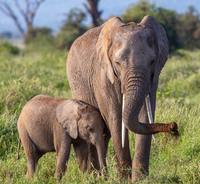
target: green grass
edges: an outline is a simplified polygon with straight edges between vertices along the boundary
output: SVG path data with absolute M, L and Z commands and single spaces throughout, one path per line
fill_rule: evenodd
M 200 102 L 200 51 L 187 51 L 179 50 L 175 56 L 171 56 L 162 73 L 159 87 L 156 116 L 156 121 L 161 122 L 174 121 L 178 122 L 181 136 L 177 141 L 169 136 L 161 134 L 155 136 L 156 140 L 152 144 L 150 164 L 150 172 L 148 177 L 138 183 L 200 183 Z M 21 109 L 28 99 L 37 94 L 47 94 L 55 96 L 69 97 L 71 96 L 68 83 L 66 77 L 66 71 L 65 67 L 66 53 L 48 48 L 47 50 L 39 50 L 36 53 L 30 50 L 26 51 L 21 51 L 19 55 L 1 54 L 0 57 L 0 183 L 45 183 L 57 183 L 54 177 L 55 165 L 55 153 L 47 154 L 40 160 L 36 175 L 32 181 L 27 181 L 25 177 L 26 167 L 26 161 L 22 148 L 20 152 L 21 158 L 16 161 L 17 143 L 18 137 L 16 127 L 16 123 Z M 97 175 L 80 172 L 74 158 L 74 154 L 72 150 L 67 172 L 61 182 L 73 184 L 86 183 L 128 183 L 120 179 L 117 175 L 114 158 L 114 152 L 111 143 L 108 155 L 108 178 L 96 177 Z M 132 154 L 134 153 L 134 141 L 131 142 Z M 132 133 L 131 137 L 133 140 L 134 136 Z

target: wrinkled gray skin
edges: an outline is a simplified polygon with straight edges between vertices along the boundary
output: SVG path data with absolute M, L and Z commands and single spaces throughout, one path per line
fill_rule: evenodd
M 37 163 L 40 157 L 44 154 L 48 152 L 56 151 L 57 156 L 56 167 L 56 175 L 60 180 L 66 169 L 66 162 L 68 161 L 70 150 L 70 145 L 73 144 L 75 148 L 79 146 L 80 143 L 83 146 L 82 141 L 83 139 L 87 142 L 81 150 L 83 155 L 85 150 L 89 149 L 88 145 L 90 143 L 96 147 L 98 154 L 98 160 L 100 165 L 100 169 L 104 169 L 102 168 L 105 167 L 105 153 L 103 133 L 103 129 L 104 123 L 101 116 L 97 110 L 92 106 L 77 100 L 69 100 L 59 99 L 43 95 L 38 95 L 30 100 L 24 107 L 20 115 L 17 125 L 20 139 L 22 144 L 24 148 L 25 154 L 27 158 L 27 177 L 32 177 L 35 171 Z
M 76 40 L 69 51 L 67 63 L 67 74 L 73 97 L 86 102 L 94 106 L 99 109 L 103 117 L 110 132 L 118 164 L 120 169 L 131 167 L 131 159 L 129 147 L 128 135 L 126 133 L 125 142 L 125 147 L 122 148 L 121 138 L 122 120 L 124 121 L 126 128 L 138 134 L 136 136 L 135 152 L 132 164 L 132 181 L 139 179 L 144 174 L 148 174 L 149 161 L 151 141 L 151 134 L 159 132 L 154 129 L 145 125 L 148 121 L 147 113 L 145 103 L 145 97 L 149 92 L 151 100 L 151 105 L 154 118 L 156 99 L 156 94 L 160 72 L 166 62 L 168 54 L 168 41 L 165 31 L 162 26 L 158 24 L 153 17 L 145 16 L 139 24 L 131 23 L 126 24 L 116 17 L 111 18 L 101 26 L 91 29 Z M 122 113 L 122 96 L 125 95 L 124 110 Z M 93 157 L 97 157 L 94 148 L 91 152 Z M 106 144 L 110 136 L 107 136 Z

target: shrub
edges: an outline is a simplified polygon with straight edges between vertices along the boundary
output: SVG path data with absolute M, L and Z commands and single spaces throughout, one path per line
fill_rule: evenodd
M 72 9 L 69 13 L 66 20 L 59 33 L 57 34 L 56 39 L 56 46 L 61 49 L 67 48 L 68 49 L 69 49 L 71 45 L 76 38 L 82 34 L 87 30 L 85 26 L 84 27 L 83 22 L 85 19 L 86 15 L 79 9 Z
M 149 2 L 145 0 L 142 0 L 127 9 L 122 16 L 125 21 L 131 21 L 140 22 L 144 16 L 149 15 L 155 17 L 157 21 L 158 21 L 162 24 L 166 31 L 169 41 L 170 49 L 171 51 L 180 46 L 179 39 L 177 35 L 176 27 L 177 19 L 177 14 L 175 11 L 166 9 L 166 8 L 157 7 Z
M 34 28 L 34 29 L 31 34 L 28 34 L 25 39 L 26 47 L 27 45 L 26 50 L 30 50 L 31 52 L 37 50 L 49 50 L 49 48 L 53 47 L 54 35 L 53 37 L 52 30 L 50 28 L 42 27 L 40 28 Z
M 194 48 L 200 48 L 200 15 L 199 13 L 194 7 L 190 6 L 186 12 L 180 14 L 173 10 L 165 9 L 167 8 L 158 7 L 153 4 L 149 1 L 145 0 L 141 0 L 127 9 L 122 16 L 125 21 L 131 21 L 140 22 L 142 18 L 146 15 L 149 15 L 155 17 L 157 21 L 158 21 L 162 24 L 166 31 L 169 40 L 170 50 L 173 51 L 176 49 L 181 47 L 193 49 Z
M 0 40 L 0 53 L 6 53 L 10 54 L 15 55 L 19 54 L 20 51 L 19 48 L 4 40 Z
M 53 39 L 52 30 L 50 28 L 44 27 L 37 27 L 39 28 L 34 28 L 31 32 L 26 35 L 25 42 L 26 43 L 28 44 L 32 42 L 41 42 L 41 38 L 44 42 L 44 40 L 48 41 L 52 41 Z

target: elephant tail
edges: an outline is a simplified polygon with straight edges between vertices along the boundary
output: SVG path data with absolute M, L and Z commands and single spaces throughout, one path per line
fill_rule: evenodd
M 18 140 L 17 151 L 16 160 L 19 160 L 20 159 L 20 155 L 21 141 L 19 137 L 18 136 Z

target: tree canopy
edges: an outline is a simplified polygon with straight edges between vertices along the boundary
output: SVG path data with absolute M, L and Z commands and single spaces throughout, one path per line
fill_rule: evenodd
M 162 7 L 157 7 L 153 4 L 146 0 L 142 0 L 137 3 L 131 6 L 124 12 L 122 16 L 124 21 L 131 21 L 140 22 L 142 18 L 146 15 L 150 15 L 156 18 L 164 27 L 167 33 L 168 39 L 169 39 L 170 49 L 172 51 L 178 48 L 182 47 L 187 48 L 193 48 L 200 47 L 200 18 L 199 13 L 194 7 L 190 6 L 186 12 L 181 14 L 176 12 L 177 11 L 167 9 Z

